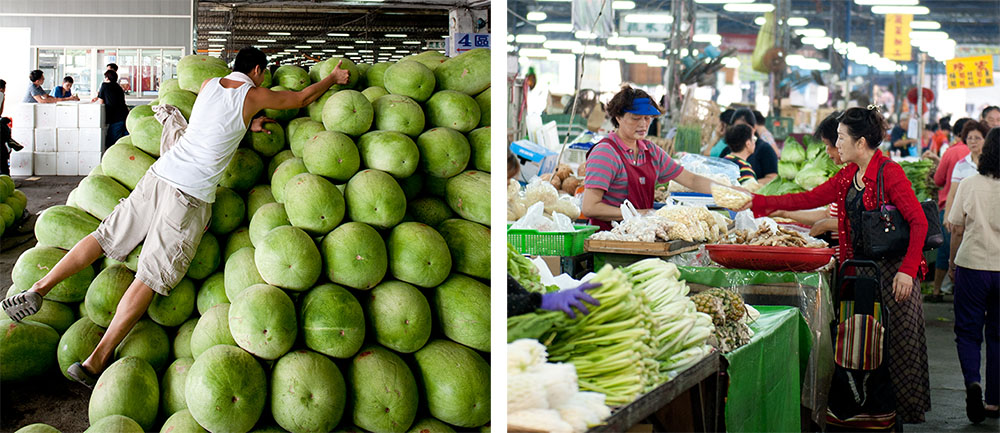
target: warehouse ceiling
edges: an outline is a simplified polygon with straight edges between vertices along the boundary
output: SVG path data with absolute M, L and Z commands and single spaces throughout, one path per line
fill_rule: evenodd
M 488 7 L 489 1 L 444 0 L 394 1 L 215 1 L 199 0 L 196 20 L 198 53 L 216 55 L 231 60 L 240 48 L 251 45 L 256 46 L 269 55 L 270 60 L 279 63 L 307 66 L 330 57 L 345 57 L 358 62 L 372 63 L 393 60 L 429 49 L 444 50 L 443 44 L 449 32 L 449 10 L 455 8 L 477 8 Z

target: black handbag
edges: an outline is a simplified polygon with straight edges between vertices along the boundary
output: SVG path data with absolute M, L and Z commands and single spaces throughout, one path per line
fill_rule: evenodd
M 884 161 L 880 166 L 877 177 L 877 206 L 875 210 L 867 211 L 862 211 L 861 220 L 862 245 L 864 257 L 871 259 L 881 259 L 898 257 L 905 254 L 909 244 L 910 235 L 908 224 L 898 209 L 886 201 L 884 190 L 883 170 L 888 161 Z M 928 223 L 928 228 L 923 247 L 924 251 L 940 247 L 944 241 L 939 218 L 939 209 L 935 200 L 929 199 L 920 203 Z

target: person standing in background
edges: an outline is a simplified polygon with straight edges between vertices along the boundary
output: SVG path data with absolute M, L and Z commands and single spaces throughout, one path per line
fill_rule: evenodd
M 73 96 L 72 91 L 72 87 L 74 83 L 74 79 L 70 76 L 65 76 L 61 86 L 54 88 L 52 92 L 52 96 L 59 98 L 67 98 Z
M 756 136 L 765 142 L 775 147 L 775 151 L 780 154 L 777 143 L 772 133 L 767 128 L 766 119 L 761 112 L 757 110 L 752 110 L 756 121 Z
M 125 127 L 125 121 L 129 110 L 126 104 L 124 91 L 117 82 L 118 78 L 116 71 L 111 70 L 109 65 L 109 69 L 104 73 L 105 79 L 101 86 L 97 97 L 95 101 L 101 104 L 105 105 L 105 113 L 106 123 L 108 126 L 105 141 L 105 148 L 114 144 L 121 138 L 129 134 Z
M 772 181 L 778 177 L 777 169 L 778 163 L 778 157 L 775 148 L 769 144 L 758 138 L 756 144 L 754 152 L 746 159 L 753 168 L 759 184 L 764 185 Z M 740 108 L 734 112 L 731 118 L 731 125 L 745 124 L 756 130 L 756 118 L 751 110 L 744 108 Z M 722 158 L 729 153 L 728 147 L 722 151 Z
M 931 154 L 925 155 L 939 162 L 934 174 L 934 182 L 939 187 L 938 194 L 939 217 L 942 222 L 942 233 L 944 237 L 944 243 L 942 247 L 937 249 L 937 253 L 935 261 L 935 275 L 932 293 L 924 297 L 924 302 L 943 302 L 943 293 L 950 293 L 948 277 L 948 253 L 951 236 L 945 220 L 947 201 L 952 184 L 952 173 L 956 164 L 969 155 L 970 151 L 959 135 L 952 146 L 948 147 L 939 158 Z M 972 120 L 968 118 L 961 118 L 955 122 L 953 130 L 961 132 L 966 122 Z
M 984 108 L 981 114 L 980 122 L 984 123 L 990 128 L 995 128 L 1000 127 L 1000 107 L 996 106 L 989 106 Z

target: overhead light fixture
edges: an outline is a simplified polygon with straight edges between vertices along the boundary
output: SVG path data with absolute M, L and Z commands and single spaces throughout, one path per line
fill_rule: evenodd
M 755 25 L 762 26 L 766 24 L 766 18 L 763 16 L 757 16 L 759 17 L 755 18 L 754 23 Z
M 634 52 L 626 50 L 609 50 L 601 54 L 601 57 L 605 59 L 625 59 L 634 56 L 635 54 Z
M 349 37 L 350 35 L 346 33 L 329 33 L 326 35 L 333 37 Z
M 343 46 L 337 46 L 338 49 L 342 49 L 347 50 L 354 49 L 354 46 L 350 46 L 347 45 Z
M 418 41 L 403 41 L 403 44 L 412 45 L 419 45 L 423 43 L 419 41 Z
M 269 47 L 266 45 L 253 45 L 254 48 L 263 49 Z
M 547 49 L 531 48 L 523 48 L 518 51 L 519 55 L 523 57 L 548 57 L 551 53 L 551 51 Z
M 581 31 L 577 31 L 574 35 L 576 39 L 591 40 L 596 39 L 598 34 L 587 31 L 582 30 Z
M 636 45 L 645 44 L 649 42 L 647 38 L 643 37 L 628 37 L 615 36 L 608 38 L 607 43 L 610 45 Z
M 694 42 L 713 43 L 717 42 L 721 43 L 721 39 L 722 39 L 721 35 L 715 34 L 695 34 L 692 38 L 693 43 Z
M 330 53 L 334 53 L 338 50 L 332 49 L 324 49 L 321 51 L 325 52 Z
M 612 4 L 612 8 L 616 10 L 629 10 L 634 9 L 636 5 L 634 1 L 622 0 L 615 0 Z
M 916 30 L 937 30 L 941 28 L 941 23 L 934 21 L 911 21 L 910 28 Z
M 327 42 L 324 40 L 308 40 L 305 42 L 310 43 L 321 44 Z
M 929 14 L 929 9 L 924 6 L 872 6 L 872 13 L 877 14 L 897 14 L 920 15 L 924 15 Z
M 948 33 L 941 31 L 912 31 L 908 33 L 911 40 L 945 40 L 949 38 Z
M 775 8 L 774 4 L 754 3 L 726 3 L 723 7 L 724 10 L 731 12 L 738 12 L 757 13 L 772 12 Z
M 298 45 L 294 47 L 296 48 L 305 49 L 311 49 L 312 47 L 313 46 L 305 45 Z
M 808 25 L 809 21 L 806 18 L 802 17 L 790 17 L 787 22 L 789 26 L 794 27 L 800 27 Z
M 833 39 L 828 37 L 803 37 L 802 40 L 803 43 L 815 46 L 818 49 L 824 49 L 828 47 L 833 43 Z
M 536 30 L 540 32 L 573 32 L 573 25 L 570 23 L 544 23 L 536 26 Z
M 292 34 L 288 32 L 268 32 L 269 35 L 278 36 L 289 36 Z
M 207 41 L 212 42 L 225 42 L 228 40 L 224 38 L 208 38 Z
M 794 32 L 799 35 L 807 37 L 822 37 L 826 36 L 825 30 L 816 28 L 805 28 L 803 29 L 796 29 Z
M 919 4 L 918 0 L 854 0 L 857 5 L 868 6 L 914 6 Z
M 359 53 L 374 53 L 374 51 L 372 50 L 358 50 Z
M 546 36 L 538 34 L 520 34 L 515 36 L 515 41 L 518 43 L 543 43 L 547 40 Z
M 311 53 L 311 55 L 316 56 L 321 56 L 325 54 L 321 52 L 313 52 L 315 53 Z
M 210 31 L 207 33 L 215 35 L 228 35 L 232 33 L 229 31 Z
M 669 14 L 632 13 L 624 16 L 624 21 L 630 23 L 643 23 L 666 24 L 671 24 L 675 18 Z
M 406 54 L 408 54 L 412 51 L 406 50 L 396 50 L 395 53 Z
M 377 48 L 384 50 L 393 50 L 397 48 L 393 46 L 382 46 Z
M 753 3 L 755 0 L 695 0 L 695 3 L 702 4 L 717 4 L 738 3 Z
M 539 11 L 531 11 L 533 12 L 528 12 L 526 16 L 527 20 L 532 21 L 543 21 L 547 18 L 547 14 L 545 12 Z
M 211 48 L 224 48 L 224 45 L 214 44 L 209 44 L 208 47 Z
M 645 44 L 641 44 L 636 46 L 636 51 L 647 52 L 663 52 L 666 48 L 666 44 L 662 43 L 647 43 Z
M 583 45 L 578 41 L 572 40 L 549 40 L 551 41 L 546 41 L 543 45 L 544 48 L 550 49 L 574 49 Z
M 258 42 L 265 43 L 274 43 L 277 41 L 273 39 L 258 39 Z
M 299 52 L 299 50 L 297 49 L 286 49 L 286 51 L 292 53 Z
M 404 38 L 408 36 L 405 34 L 386 34 L 385 37 L 392 38 Z
M 375 41 L 367 40 L 358 40 L 360 41 L 355 41 L 355 43 L 360 44 L 373 44 L 374 42 Z
M 343 54 L 346 56 L 356 56 L 360 54 L 357 52 L 350 52 Z

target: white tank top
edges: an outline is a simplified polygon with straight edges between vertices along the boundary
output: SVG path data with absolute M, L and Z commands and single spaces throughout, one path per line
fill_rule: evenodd
M 208 203 L 214 203 L 216 188 L 248 128 L 243 119 L 244 101 L 252 85 L 244 84 L 234 89 L 227 89 L 220 84 L 220 78 L 214 78 L 201 90 L 193 107 L 188 126 L 181 137 L 171 149 L 151 166 L 150 171 L 155 175 L 183 192 Z

